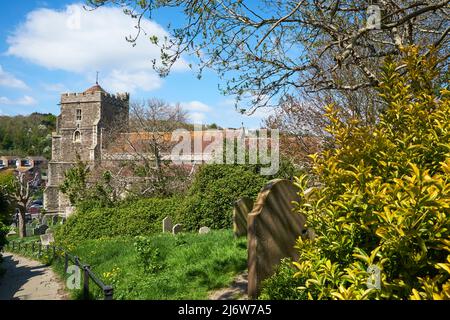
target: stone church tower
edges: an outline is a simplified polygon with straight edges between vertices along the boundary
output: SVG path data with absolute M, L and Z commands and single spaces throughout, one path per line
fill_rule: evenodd
M 59 190 L 59 185 L 63 182 L 65 171 L 74 165 L 78 154 L 83 161 L 93 165 L 102 160 L 103 139 L 104 133 L 115 132 L 119 133 L 128 131 L 129 109 L 129 93 L 111 95 L 97 84 L 82 93 L 67 93 L 61 95 L 60 112 L 57 121 L 56 131 L 52 136 L 52 158 L 49 163 L 47 188 L 44 193 L 44 207 L 49 214 L 65 215 L 66 211 L 70 204 L 67 198 Z

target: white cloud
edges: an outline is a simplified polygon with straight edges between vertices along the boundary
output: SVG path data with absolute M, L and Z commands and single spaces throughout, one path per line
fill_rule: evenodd
M 152 59 L 158 59 L 161 51 L 147 39 L 152 35 L 163 38 L 169 34 L 158 24 L 147 19 L 142 19 L 141 24 L 146 33 L 138 39 L 135 47 L 125 40 L 126 36 L 134 35 L 136 31 L 135 26 L 136 21 L 125 15 L 120 8 L 110 7 L 102 7 L 92 11 L 87 11 L 82 8 L 82 4 L 74 4 L 66 7 L 63 11 L 41 8 L 28 14 L 26 20 L 7 40 L 9 47 L 7 54 L 22 58 L 49 69 L 63 70 L 86 75 L 100 71 L 106 89 L 113 89 L 117 91 L 134 90 L 153 90 L 159 88 L 161 80 L 156 80 L 157 76 L 152 67 Z M 181 71 L 188 70 L 188 64 L 184 61 L 180 61 L 174 67 L 174 71 Z
M 69 92 L 69 91 L 65 85 L 61 83 L 45 83 L 41 85 L 46 91 L 53 92 L 61 93 L 65 92 Z
M 17 99 L 17 104 L 22 105 L 36 105 L 37 103 L 37 101 L 32 97 L 28 96 L 24 96 L 24 97 L 18 100 Z
M 275 113 L 276 109 L 273 107 L 259 107 L 261 108 L 257 108 L 251 115 L 248 115 L 251 117 L 265 119 L 269 117 L 270 116 L 275 115 Z
M 10 98 L 4 97 L 0 97 L 0 105 L 6 105 L 11 106 L 15 105 L 26 106 L 36 105 L 37 103 L 37 101 L 32 97 L 28 96 L 24 96 L 24 97 L 18 99 L 12 100 Z
M 13 75 L 3 70 L 2 66 L 0 64 L 0 86 L 19 89 L 28 89 L 28 87 L 22 80 L 18 79 Z
M 219 102 L 219 106 L 224 107 L 235 107 L 236 101 L 236 99 L 232 98 L 227 98 L 229 99 L 225 99 Z
M 199 101 L 192 101 L 188 102 L 183 102 L 180 104 L 182 108 L 188 111 L 208 112 L 211 111 L 211 107 Z
M 113 92 L 126 91 L 132 93 L 139 89 L 147 91 L 151 91 L 160 88 L 162 84 L 162 80 L 158 75 L 151 73 L 143 71 L 134 72 L 130 72 L 118 70 L 113 70 L 108 78 L 104 80 L 105 87 L 107 87 Z
M 204 113 L 196 112 L 190 112 L 188 116 L 189 116 L 189 120 L 194 124 L 203 124 L 206 118 L 206 116 Z
M 188 112 L 188 116 L 190 121 L 195 124 L 200 124 L 204 123 L 207 117 L 206 113 L 212 111 L 212 108 L 206 104 L 202 102 L 194 100 L 195 101 L 185 102 L 181 102 L 180 105 L 182 108 Z

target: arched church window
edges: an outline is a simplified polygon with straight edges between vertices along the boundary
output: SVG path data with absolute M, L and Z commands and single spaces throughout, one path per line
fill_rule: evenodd
M 81 142 L 81 132 L 77 130 L 76 132 L 75 130 L 74 137 L 74 142 Z

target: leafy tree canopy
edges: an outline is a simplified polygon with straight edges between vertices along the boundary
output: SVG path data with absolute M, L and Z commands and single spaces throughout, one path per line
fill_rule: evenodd
M 374 1 L 333 0 L 310 1 L 306 0 L 284 1 L 263 0 L 259 1 L 241 0 L 226 0 L 220 1 L 200 0 L 87 0 L 88 4 L 95 7 L 107 5 L 115 5 L 123 8 L 125 13 L 136 19 L 139 32 L 127 39 L 133 43 L 139 35 L 146 35 L 152 43 L 161 47 L 161 62 L 154 62 L 155 69 L 163 76 L 167 75 L 173 64 L 188 52 L 197 55 L 200 74 L 204 68 L 212 68 L 227 79 L 227 84 L 222 88 L 224 92 L 251 100 L 250 111 L 259 106 L 270 104 L 272 97 L 283 97 L 288 93 L 303 90 L 316 92 L 326 90 L 353 91 L 376 87 L 383 79 L 378 71 L 381 60 L 390 55 L 402 55 L 403 48 L 409 45 L 415 45 L 440 47 L 444 59 L 441 63 L 441 70 L 445 74 L 448 64 L 449 0 L 419 1 L 414 0 Z M 147 33 L 141 26 L 142 17 L 156 17 L 161 9 L 170 8 L 184 14 L 184 20 L 175 22 L 169 27 L 170 35 L 163 39 Z
M 49 159 L 51 156 L 51 133 L 56 129 L 56 116 L 49 114 L 44 114 L 34 113 L 28 116 L 16 116 L 12 117 L 6 116 L 0 116 L 0 155 L 34 156 L 41 155 Z

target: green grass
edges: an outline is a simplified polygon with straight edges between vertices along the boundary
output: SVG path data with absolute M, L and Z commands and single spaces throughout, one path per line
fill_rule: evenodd
M 23 238 L 20 238 L 19 235 L 15 234 L 17 235 L 11 235 L 7 237 L 7 240 L 10 241 L 19 241 L 22 243 L 27 243 L 35 241 L 39 241 L 40 240 L 40 236 L 31 236 Z
M 122 238 L 87 240 L 79 243 L 72 253 L 80 258 L 82 262 L 90 265 L 93 272 L 97 275 L 107 284 L 114 285 L 114 299 L 146 299 L 150 300 L 167 299 L 171 300 L 182 299 L 206 299 L 210 291 L 228 286 L 237 274 L 247 269 L 247 260 L 246 239 L 234 239 L 231 231 L 214 231 L 206 235 L 192 234 L 187 233 L 174 236 L 170 234 L 162 234 L 149 236 L 153 248 L 158 248 L 160 254 L 156 262 L 162 268 L 154 273 L 145 272 L 134 245 L 134 239 L 128 238 Z M 91 284 L 91 294 L 93 298 L 101 299 L 102 295 L 95 285 Z M 58 273 L 62 274 L 62 263 L 56 263 L 55 268 Z M 71 293 L 75 299 L 81 297 L 81 292 L 75 291 Z
M 17 235 L 12 235 L 7 237 L 9 243 L 5 250 L 22 256 L 28 258 L 39 261 L 45 264 L 51 264 L 52 260 L 52 251 L 47 251 L 45 247 L 42 247 L 41 251 L 41 255 L 39 257 L 38 250 L 38 241 L 40 241 L 40 236 L 32 236 L 21 238 Z M 15 249 L 13 250 L 12 246 L 12 242 L 16 243 Z M 33 252 L 32 242 L 35 242 L 35 247 Z M 19 251 L 18 244 L 20 242 L 20 249 Z

